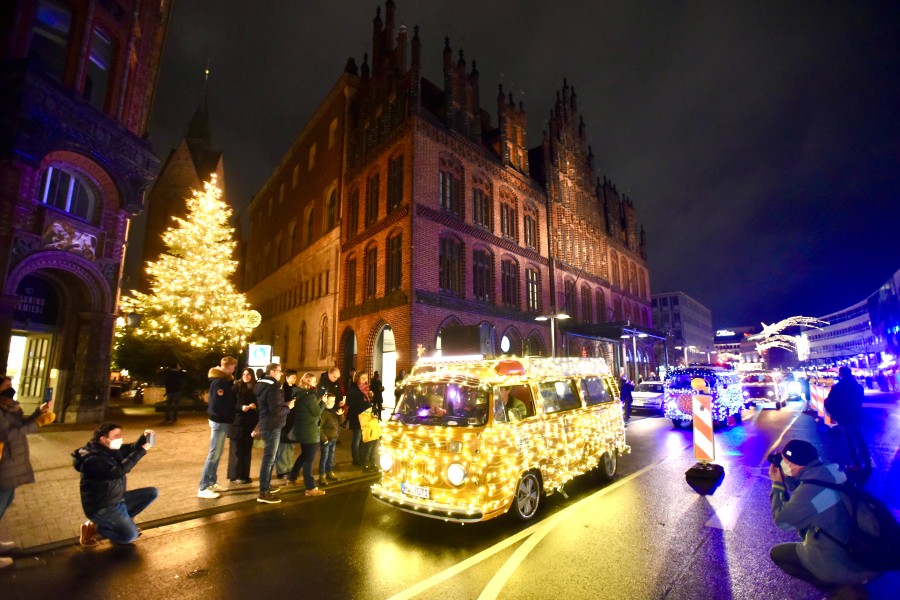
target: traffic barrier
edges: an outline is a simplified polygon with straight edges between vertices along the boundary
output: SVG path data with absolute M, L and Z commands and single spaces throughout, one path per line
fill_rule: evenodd
M 712 462 L 715 458 L 715 450 L 713 433 L 712 406 L 712 397 L 707 395 L 699 394 L 693 396 L 693 432 L 694 454 L 696 459 L 703 462 Z
M 825 409 L 825 399 L 831 389 L 826 386 L 815 383 L 810 386 L 812 402 L 817 412 L 820 421 L 829 427 L 833 427 L 835 423 Z

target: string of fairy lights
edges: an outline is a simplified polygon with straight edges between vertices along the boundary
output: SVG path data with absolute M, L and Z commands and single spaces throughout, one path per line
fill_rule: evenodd
M 731 416 L 739 414 L 744 402 L 739 376 L 737 372 L 715 367 L 678 367 L 667 374 L 664 395 L 664 417 L 678 421 L 687 421 L 693 419 L 693 396 L 702 393 L 712 396 L 712 413 L 714 421 L 725 421 Z M 691 381 L 697 377 L 706 380 L 708 390 L 701 392 L 692 388 Z
M 603 453 L 628 453 L 617 385 L 603 358 L 561 358 L 483 359 L 478 357 L 468 360 L 420 361 L 405 383 L 421 393 L 432 384 L 448 383 L 478 387 L 485 391 L 504 386 L 519 386 L 531 396 L 527 399 L 539 415 L 544 409 L 538 386 L 542 382 L 578 380 L 588 376 L 602 377 L 609 392 L 607 402 L 509 423 L 490 420 L 486 426 L 449 427 L 426 424 L 411 424 L 393 420 L 385 424 L 382 437 L 382 480 L 372 487 L 373 494 L 384 501 L 418 509 L 439 518 L 454 519 L 470 515 L 475 520 L 487 519 L 504 513 L 513 501 L 520 476 L 531 469 L 540 471 L 544 492 L 551 493 L 575 477 L 597 467 Z M 499 401 L 496 395 L 486 394 L 494 402 Z M 494 414 L 492 405 L 487 414 Z

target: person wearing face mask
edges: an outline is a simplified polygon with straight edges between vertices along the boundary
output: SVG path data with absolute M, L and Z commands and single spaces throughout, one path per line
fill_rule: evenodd
M 837 491 L 814 484 L 816 480 L 843 485 L 848 479 L 837 464 L 825 464 L 819 457 L 816 448 L 806 441 L 794 439 L 788 442 L 781 453 L 770 456 L 769 476 L 772 481 L 770 495 L 772 514 L 775 523 L 780 529 L 798 532 L 802 542 L 779 544 L 771 548 L 770 555 L 773 562 L 789 575 L 804 580 L 825 592 L 835 593 L 849 587 L 857 592 L 861 585 L 877 576 L 877 572 L 869 571 L 851 559 L 845 550 L 828 536 L 819 534 L 824 530 L 838 539 L 848 540 L 853 523 L 845 505 Z
M 147 438 L 156 434 L 151 430 L 145 430 L 135 443 L 128 444 L 124 443 L 122 428 L 114 423 L 103 423 L 97 428 L 88 444 L 72 452 L 74 468 L 81 473 L 80 487 L 82 507 L 88 519 L 81 527 L 80 543 L 85 546 L 95 545 L 102 536 L 117 544 L 132 544 L 141 533 L 134 521 L 134 517 L 152 503 L 158 496 L 158 488 L 150 487 L 126 491 L 126 477 L 151 446 Z

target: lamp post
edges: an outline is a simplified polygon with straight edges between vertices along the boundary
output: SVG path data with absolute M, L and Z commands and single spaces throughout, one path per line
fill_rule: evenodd
M 675 349 L 684 351 L 684 362 L 685 366 L 689 366 L 688 358 L 688 354 L 689 350 L 692 351 L 696 350 L 696 346 L 691 345 L 689 346 L 675 346 Z
M 551 349 L 551 357 L 555 357 L 556 350 L 555 337 L 556 336 L 555 329 L 555 322 L 557 319 L 562 320 L 570 319 L 570 315 L 563 313 L 554 313 L 556 314 L 545 315 L 541 315 L 535 318 L 536 321 L 550 321 Z

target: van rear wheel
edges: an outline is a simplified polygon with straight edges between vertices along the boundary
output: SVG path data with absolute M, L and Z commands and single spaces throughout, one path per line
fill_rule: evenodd
M 692 427 L 692 419 L 672 419 L 673 424 L 676 429 L 684 429 Z
M 617 470 L 617 454 L 615 450 L 604 453 L 601 457 L 598 466 L 599 476 L 602 481 L 610 481 L 615 477 Z
M 532 472 L 527 472 L 521 476 L 517 484 L 512 507 L 517 518 L 522 521 L 528 521 L 534 517 L 540 505 L 541 495 L 541 488 L 539 478 Z

